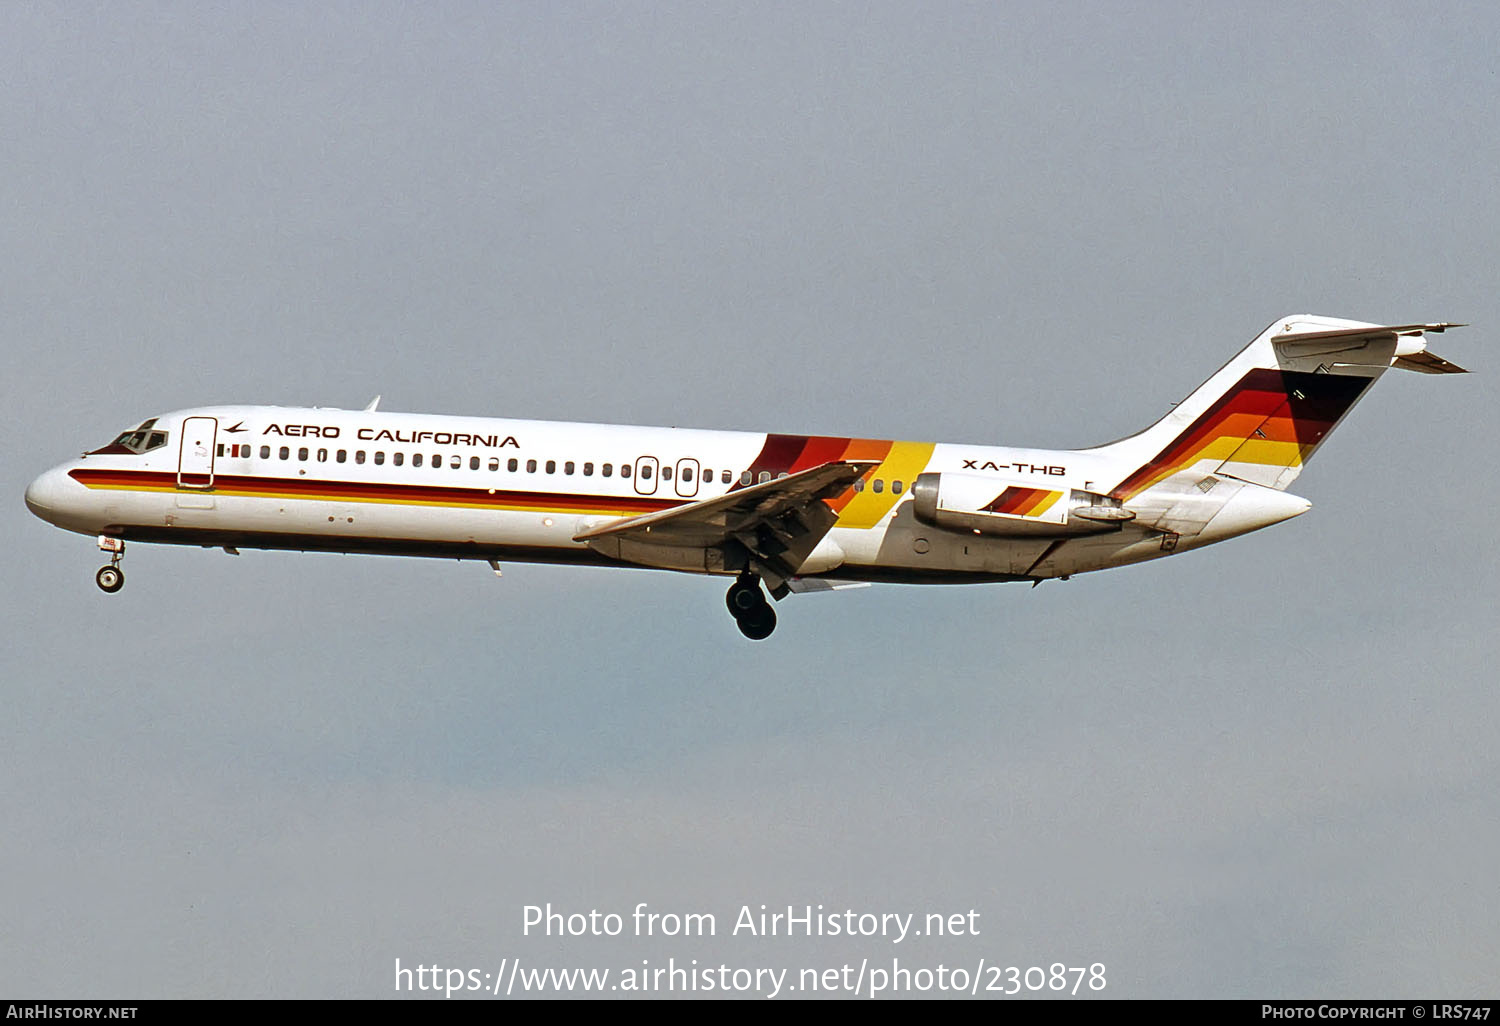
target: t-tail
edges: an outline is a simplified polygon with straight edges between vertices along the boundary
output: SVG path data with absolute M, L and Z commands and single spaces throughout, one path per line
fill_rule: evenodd
M 1309 502 L 1283 493 L 1305 464 L 1373 383 L 1390 367 L 1429 373 L 1464 373 L 1463 369 L 1426 351 L 1425 335 L 1461 325 L 1447 323 L 1384 325 L 1309 315 L 1292 315 L 1278 320 L 1163 418 L 1139 434 L 1089 451 L 1108 457 L 1118 473 L 1107 492 L 1112 499 L 1168 532 L 1179 530 L 1202 543 L 1265 526 L 1306 511 Z

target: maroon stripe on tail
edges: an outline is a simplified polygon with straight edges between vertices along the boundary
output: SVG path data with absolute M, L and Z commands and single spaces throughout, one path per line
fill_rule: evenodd
M 1361 396 L 1374 379 L 1361 375 L 1322 374 L 1258 368 L 1251 370 L 1153 458 L 1129 476 L 1112 494 L 1118 498 L 1129 498 L 1164 471 L 1172 471 L 1193 461 L 1196 452 L 1225 431 L 1224 423 L 1230 416 L 1244 414 L 1263 421 L 1287 409 L 1299 445 L 1316 445 Z M 1238 431 L 1230 437 L 1244 437 Z

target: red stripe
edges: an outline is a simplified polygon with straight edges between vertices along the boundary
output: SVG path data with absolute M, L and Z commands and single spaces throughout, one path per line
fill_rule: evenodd
M 790 469 L 792 473 L 814 468 L 843 458 L 850 444 L 850 438 L 822 436 L 808 438 L 806 447 Z
M 789 471 L 801 455 L 810 440 L 807 436 L 798 436 L 779 434 L 769 434 L 760 452 L 749 469 L 755 479 L 763 471 L 775 474 Z
M 1243 440 L 1247 436 L 1241 431 L 1229 431 L 1224 427 L 1226 419 L 1237 414 L 1272 422 L 1263 432 L 1269 437 L 1294 438 L 1299 446 L 1299 458 L 1305 459 L 1367 388 L 1373 379 L 1356 375 L 1318 374 L 1258 368 L 1251 370 L 1163 450 L 1119 485 L 1112 494 L 1127 499 L 1158 475 L 1191 464 L 1200 450 L 1220 436 Z
M 1015 515 L 1036 501 L 1048 490 L 1018 487 L 1008 487 L 988 505 L 984 509 L 992 512 Z
M 434 502 L 481 506 L 531 506 L 540 509 L 565 509 L 571 507 L 599 507 L 631 513 L 652 512 L 686 504 L 681 500 L 635 495 L 604 495 L 570 492 L 553 492 L 415 485 L 391 485 L 376 483 L 224 475 L 214 477 L 218 488 L 267 496 L 271 495 L 318 499 L 370 500 L 394 503 Z M 176 489 L 175 474 L 142 471 L 98 470 L 83 468 L 70 471 L 70 476 L 86 486 Z

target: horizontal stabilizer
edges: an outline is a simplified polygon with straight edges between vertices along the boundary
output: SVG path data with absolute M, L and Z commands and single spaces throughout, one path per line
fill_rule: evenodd
M 1465 369 L 1429 352 L 1424 351 L 1408 356 L 1397 357 L 1392 364 L 1396 368 L 1430 374 L 1468 373 Z
M 1353 340 L 1394 335 L 1419 334 L 1426 332 L 1441 333 L 1447 329 L 1468 326 L 1462 323 L 1446 322 L 1397 325 L 1365 325 L 1357 327 L 1303 332 L 1289 332 L 1272 336 L 1272 340 L 1278 345 L 1336 339 Z

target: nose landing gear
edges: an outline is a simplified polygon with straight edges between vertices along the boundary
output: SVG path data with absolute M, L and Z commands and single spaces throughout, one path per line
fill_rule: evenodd
M 776 614 L 761 589 L 759 578 L 751 574 L 744 574 L 730 587 L 725 603 L 743 635 L 752 640 L 763 640 L 774 631 L 776 624 Z
M 124 586 L 124 575 L 120 565 L 124 550 L 124 543 L 122 539 L 106 536 L 99 536 L 98 541 L 99 548 L 110 553 L 110 564 L 99 569 L 96 573 L 96 583 L 104 592 L 112 594 L 119 591 Z

